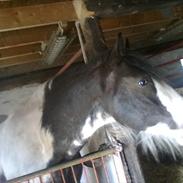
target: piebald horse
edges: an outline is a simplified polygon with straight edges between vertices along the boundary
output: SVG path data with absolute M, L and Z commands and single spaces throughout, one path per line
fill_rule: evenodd
M 134 145 L 138 146 L 144 154 L 151 154 L 158 163 L 165 157 L 169 157 L 173 161 L 178 161 L 182 159 L 183 155 L 182 151 L 183 141 L 183 126 L 182 113 L 183 99 L 173 88 L 160 79 L 149 65 L 139 55 L 128 52 L 125 47 L 125 42 L 119 34 L 117 41 L 112 49 L 107 48 L 104 41 L 101 37 L 98 29 L 93 18 L 87 20 L 89 26 L 91 45 L 95 55 L 88 65 L 80 64 L 75 64 L 60 76 L 58 76 L 54 79 L 44 83 L 33 94 L 29 100 L 3 122 L 0 125 L 0 167 L 1 183 L 4 177 L 7 180 L 58 164 L 76 157 L 81 149 L 97 129 L 106 125 L 118 126 L 116 133 L 112 130 L 111 136 L 117 141 L 126 145 L 127 149 L 132 149 L 125 154 L 131 159 L 130 168 L 138 167 L 136 152 Z M 78 181 L 80 178 L 80 171 L 78 174 Z

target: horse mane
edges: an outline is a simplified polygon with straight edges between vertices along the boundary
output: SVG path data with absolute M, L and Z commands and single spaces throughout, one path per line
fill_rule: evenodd
M 123 61 L 129 65 L 137 68 L 147 73 L 153 77 L 157 79 L 161 79 L 161 73 L 151 65 L 150 65 L 145 57 L 135 52 L 128 52 L 127 54 L 123 56 Z

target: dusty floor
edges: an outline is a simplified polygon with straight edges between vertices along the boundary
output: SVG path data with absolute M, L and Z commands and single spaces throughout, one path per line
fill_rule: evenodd
M 175 165 L 167 166 L 163 165 L 159 165 L 155 163 L 148 161 L 143 161 L 143 169 L 146 183 L 183 183 L 183 165 L 181 166 Z

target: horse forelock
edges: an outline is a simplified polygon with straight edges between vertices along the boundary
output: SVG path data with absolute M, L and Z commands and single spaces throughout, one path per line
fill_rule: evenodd
M 160 79 L 161 74 L 154 68 L 150 65 L 146 59 L 142 56 L 141 55 L 132 53 L 133 54 L 129 54 L 125 56 L 124 57 L 124 61 L 130 66 L 135 67 L 143 71 L 148 74 L 152 77 L 159 79 Z

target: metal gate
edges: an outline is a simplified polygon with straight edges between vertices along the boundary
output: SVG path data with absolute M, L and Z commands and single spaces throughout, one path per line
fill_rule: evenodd
M 61 182 L 66 183 L 71 183 L 66 181 L 66 178 L 64 174 L 64 170 L 70 168 L 71 172 L 71 175 L 74 181 L 74 183 L 95 183 L 127 183 L 131 182 L 129 174 L 127 165 L 125 161 L 125 158 L 123 158 L 122 148 L 120 149 L 111 149 L 91 154 L 79 159 L 62 164 L 48 169 L 43 170 L 24 176 L 8 181 L 10 183 L 41 183 L 48 182 L 55 183 L 53 176 L 54 171 L 55 172 L 59 173 L 61 178 Z M 74 168 L 77 165 L 81 165 L 83 169 L 82 170 L 82 176 L 80 181 L 78 182 Z M 89 163 L 91 167 L 85 166 Z

